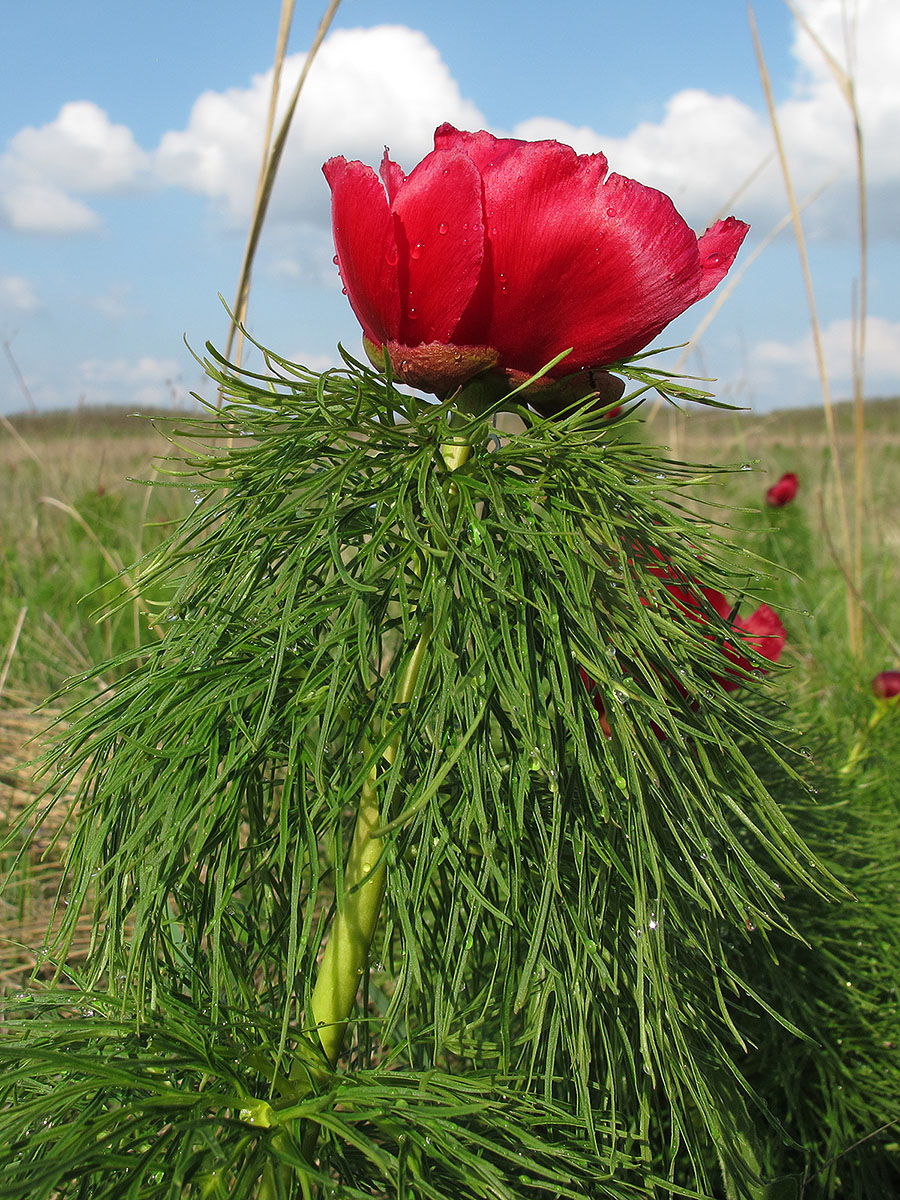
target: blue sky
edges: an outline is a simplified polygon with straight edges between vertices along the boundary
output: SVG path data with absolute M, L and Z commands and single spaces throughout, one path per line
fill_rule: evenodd
M 385 143 L 407 170 L 428 150 L 434 127 L 443 120 L 519 137 L 556 137 L 583 152 L 604 149 L 612 169 L 668 191 L 695 230 L 706 227 L 762 163 L 762 171 L 730 207 L 753 226 L 736 268 L 747 267 L 683 368 L 718 378 L 718 395 L 760 410 L 815 401 L 819 398 L 797 250 L 789 231 L 752 257 L 786 211 L 743 3 L 734 0 L 688 5 L 636 0 L 626 5 L 560 0 L 555 5 L 465 0 L 434 6 L 400 0 L 345 0 L 313 69 L 287 151 L 255 270 L 249 322 L 252 334 L 279 353 L 321 368 L 332 363 L 337 341 L 358 353 L 360 336 L 332 264 L 328 191 L 319 167 L 332 153 L 377 162 Z M 226 318 L 217 296 L 232 298 L 247 228 L 280 4 L 160 0 L 147 6 L 47 0 L 15 8 L 5 21 L 6 61 L 0 84 L 0 339 L 12 353 L 38 408 L 82 403 L 161 404 L 203 389 L 201 374 L 184 345 L 225 344 Z M 847 107 L 822 56 L 781 0 L 757 0 L 756 13 L 800 198 L 826 188 L 805 213 L 818 305 L 835 397 L 849 393 L 849 331 L 858 264 L 852 139 Z M 846 61 L 848 16 L 866 141 L 872 227 L 868 335 L 868 390 L 870 395 L 900 393 L 900 154 L 900 7 L 895 0 L 798 0 L 797 7 L 838 60 Z M 294 18 L 287 83 L 294 80 L 321 13 L 304 3 Z M 0 360 L 0 412 L 22 411 L 28 402 L 6 354 Z M 662 343 L 687 340 L 715 301 L 715 295 L 666 330 Z

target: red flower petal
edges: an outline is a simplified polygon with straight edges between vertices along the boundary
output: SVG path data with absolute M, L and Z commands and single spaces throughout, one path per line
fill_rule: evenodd
M 701 591 L 709 604 L 717 614 L 720 617 L 724 620 L 728 620 L 734 610 L 734 605 L 720 592 L 714 589 L 702 586 Z
M 435 149 L 408 177 L 385 155 L 381 170 L 388 197 L 374 192 L 373 175 L 360 165 L 332 159 L 325 172 L 333 186 L 338 253 L 347 290 L 369 340 L 406 349 L 441 344 L 476 351 L 496 361 L 498 375 L 519 382 L 568 350 L 572 352 L 549 373 L 556 379 L 601 369 L 644 348 L 667 324 L 714 287 L 729 268 L 748 227 L 732 218 L 717 223 L 698 241 L 664 194 L 608 172 L 603 154 L 580 156 L 561 143 L 498 139 L 485 132 L 465 133 L 443 124 L 435 133 Z M 418 385 L 445 396 L 459 380 L 431 375 L 429 368 Z M 397 257 L 395 277 L 386 281 L 383 258 Z M 393 216 L 393 229 L 386 227 L 386 211 Z
M 372 169 L 359 162 L 348 162 L 342 157 L 335 157 L 325 163 L 323 170 L 332 191 L 333 230 L 339 268 L 349 301 L 368 339 L 380 345 L 398 332 L 400 318 L 400 299 L 397 272 L 398 253 L 393 230 L 393 220 L 383 186 Z
M 716 223 L 698 239 L 698 250 L 700 258 L 701 276 L 697 299 L 701 299 L 714 289 L 727 273 L 732 265 L 749 228 L 747 224 L 732 217 Z
M 498 157 L 482 166 L 491 288 L 477 297 L 480 303 L 463 317 L 461 329 L 469 339 L 497 347 L 501 354 L 501 365 L 531 374 L 560 352 L 578 345 L 580 353 L 563 360 L 555 374 L 570 374 L 583 366 L 600 365 L 592 353 L 581 353 L 585 340 L 582 327 L 599 298 L 591 282 L 586 304 L 585 256 L 595 240 L 590 215 L 608 167 L 603 154 L 579 158 L 572 149 L 553 142 L 501 144 Z M 483 136 L 474 143 L 482 157 L 488 146 Z
M 740 674 L 753 672 L 753 664 L 739 649 L 740 643 L 749 643 L 755 651 L 772 662 L 778 661 L 786 642 L 786 632 L 776 613 L 766 605 L 762 605 L 747 619 L 734 615 L 734 606 L 724 594 L 712 588 L 696 585 L 706 602 L 723 621 L 729 622 L 734 630 L 743 635 L 736 644 L 725 642 L 721 648 L 725 657 L 738 671 L 714 678 L 727 691 L 734 691 L 743 681 Z M 690 590 L 689 582 L 678 579 L 678 582 L 664 582 L 665 588 L 688 618 L 701 623 L 707 620 L 697 593 Z M 672 566 L 666 563 L 654 548 L 653 554 L 665 564 L 660 567 L 649 567 L 649 573 L 664 581 L 678 578 Z
M 792 473 L 786 473 L 766 491 L 766 503 L 771 507 L 781 507 L 789 503 L 796 497 L 799 487 L 798 475 Z
M 730 218 L 705 235 L 703 262 L 696 237 L 664 194 L 618 175 L 607 176 L 604 155 L 577 156 L 573 150 L 554 142 L 525 143 L 494 139 L 487 134 L 461 135 L 445 128 L 440 143 L 463 145 L 483 173 L 492 288 L 479 291 L 481 302 L 466 314 L 457 337 L 498 347 L 502 363 L 522 372 L 535 371 L 566 348 L 574 350 L 553 373 L 558 375 L 619 360 L 643 348 L 672 320 L 713 287 L 729 267 L 748 227 Z
M 407 179 L 406 173 L 397 164 L 391 161 L 386 147 L 380 166 L 379 173 L 386 189 L 389 202 L 392 206 L 400 187 Z
M 480 173 L 499 165 L 509 155 L 527 145 L 540 146 L 557 146 L 557 142 L 544 142 L 526 143 L 519 139 L 499 139 L 485 131 L 471 132 L 458 130 L 449 123 L 444 123 L 436 130 L 434 135 L 435 149 L 446 150 L 461 150 L 474 162 Z
M 484 236 L 481 179 L 473 162 L 464 154 L 452 150 L 431 152 L 397 188 L 393 209 L 397 223 L 396 237 L 400 253 L 399 284 L 402 303 L 399 341 L 409 346 L 449 341 L 478 283 L 484 252 Z
M 745 639 L 762 656 L 772 662 L 777 662 L 786 644 L 786 632 L 782 623 L 777 614 L 766 604 L 759 606 L 748 618 L 737 617 L 733 625 L 748 635 Z
M 900 670 L 885 670 L 877 675 L 872 682 L 872 689 L 875 696 L 879 699 L 885 700 L 900 696 Z

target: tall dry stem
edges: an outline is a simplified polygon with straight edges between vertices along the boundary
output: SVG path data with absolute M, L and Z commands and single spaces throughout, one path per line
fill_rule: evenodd
M 849 69 L 845 69 L 828 49 L 791 0 L 785 1 L 798 23 L 813 42 L 827 64 L 850 110 L 853 125 L 857 183 L 859 257 L 859 284 L 853 307 L 851 347 L 853 391 L 855 480 L 854 503 L 854 545 L 852 578 L 857 595 L 862 595 L 863 509 L 865 474 L 865 351 L 868 303 L 868 212 L 864 141 L 854 78 L 854 43 L 846 2 L 842 7 L 843 32 L 846 57 Z M 858 627 L 851 632 L 857 646 L 861 648 L 862 628 L 862 609 L 857 607 Z
M 340 0 L 331 0 L 321 20 L 274 140 L 272 138 L 283 67 L 294 9 L 294 0 L 283 0 L 273 68 L 273 79 L 255 200 L 233 308 L 234 321 L 230 324 L 224 356 L 229 359 L 237 328 L 245 324 L 248 304 L 253 264 L 277 173 L 300 95 L 316 55 L 328 31 L 339 6 Z M 235 361 L 239 365 L 242 357 L 243 337 L 241 333 Z
M 792 222 L 792 215 L 789 211 L 777 222 L 747 256 L 743 258 L 739 267 L 732 268 L 725 286 L 718 290 L 715 298 L 687 340 L 673 368 L 676 373 L 683 371 L 690 355 L 695 352 L 704 334 L 739 285 L 748 269 Z M 670 422 L 669 443 L 675 457 L 682 457 L 681 439 L 685 420 L 684 414 L 672 408 L 673 417 Z M 801 211 L 817 200 L 832 181 L 828 181 L 803 200 L 799 206 Z M 651 414 L 653 420 L 665 402 L 661 396 L 654 403 Z M 749 178 L 748 182 L 754 178 L 758 172 L 754 172 Z
M 851 538 L 829 378 L 825 361 L 823 341 L 802 220 L 772 92 L 771 82 L 752 6 L 748 6 L 748 16 L 754 48 L 779 162 L 787 194 L 794 234 L 800 260 L 810 317 L 811 329 L 832 458 L 843 549 L 848 559 L 853 556 L 853 543 Z M 848 627 L 851 652 L 857 656 L 860 649 L 858 631 L 860 626 L 859 605 L 852 589 L 847 589 L 846 600 Z

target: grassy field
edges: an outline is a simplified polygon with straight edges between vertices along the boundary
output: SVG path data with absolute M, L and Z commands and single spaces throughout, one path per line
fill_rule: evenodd
M 66 677 L 88 670 L 90 664 L 128 647 L 146 634 L 151 597 L 128 603 L 107 621 L 99 622 L 96 615 L 135 594 L 126 568 L 150 548 L 164 523 L 178 517 L 191 502 L 185 491 L 159 487 L 149 488 L 136 481 L 159 478 L 166 465 L 160 461 L 174 452 L 149 421 L 117 410 L 75 410 L 41 417 L 14 418 L 0 433 L 0 545 L 2 549 L 2 581 L 0 585 L 0 639 L 7 657 L 4 691 L 7 704 L 16 699 L 28 703 L 55 690 Z
M 0 827 L 13 816 L 41 787 L 29 762 L 40 753 L 60 706 L 45 701 L 67 681 L 83 675 L 96 663 L 128 650 L 150 636 L 154 597 L 142 593 L 128 569 L 191 504 L 190 494 L 180 489 L 145 486 L 137 480 L 159 479 L 171 463 L 160 461 L 175 452 L 148 420 L 128 415 L 124 410 L 75 410 L 42 416 L 15 417 L 0 430 Z M 8 894 L 0 909 L 0 987 L 36 960 L 30 948 L 43 942 L 47 914 L 59 883 L 59 856 L 50 846 L 60 822 L 52 815 L 44 823 L 45 832 L 25 866 L 20 888 Z M 86 937 L 76 954 L 86 950 Z

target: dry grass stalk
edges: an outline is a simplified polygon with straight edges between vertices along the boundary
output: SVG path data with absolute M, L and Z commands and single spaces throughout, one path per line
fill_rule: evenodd
M 821 326 L 819 320 L 805 236 L 790 169 L 775 106 L 771 83 L 752 6 L 748 6 L 748 16 L 758 68 L 766 102 L 777 153 L 787 194 L 795 239 L 799 254 L 809 310 L 812 336 L 833 463 L 843 547 L 848 558 L 853 554 L 846 499 L 841 468 L 830 385 L 825 360 Z M 848 627 L 851 653 L 858 655 L 861 649 L 859 606 L 852 588 L 846 591 Z
M 858 297 L 853 306 L 853 322 L 851 342 L 854 416 L 854 453 L 855 475 L 853 581 L 856 594 L 862 594 L 862 576 L 863 498 L 865 478 L 865 349 L 867 320 L 868 276 L 868 212 L 864 141 L 853 72 L 853 40 L 848 24 L 847 4 L 842 5 L 845 48 L 851 70 L 845 70 L 815 32 L 791 0 L 785 1 L 800 26 L 813 42 L 827 64 L 850 110 L 853 125 L 856 162 L 858 209 L 858 228 L 860 271 Z M 861 645 L 861 626 L 854 633 Z
M 44 464 L 39 456 L 8 419 L 0 413 L 0 425 L 10 436 L 24 453 L 35 462 L 37 466 L 43 468 Z
M 23 606 L 19 612 L 14 630 L 4 658 L 3 665 L 0 669 L 0 697 L 2 697 L 5 688 L 10 666 L 17 646 L 28 610 L 28 606 Z
M 242 356 L 243 336 L 242 328 L 245 324 L 248 305 L 253 263 L 264 224 L 270 198 L 299 97 L 315 57 L 327 33 L 339 6 L 340 0 L 331 0 L 322 18 L 306 58 L 275 139 L 271 140 L 283 66 L 294 7 L 294 0 L 283 0 L 273 71 L 273 80 L 259 176 L 253 212 L 241 268 L 233 310 L 234 320 L 230 325 L 224 357 L 229 358 L 237 329 L 241 329 L 235 361 L 239 364 Z

